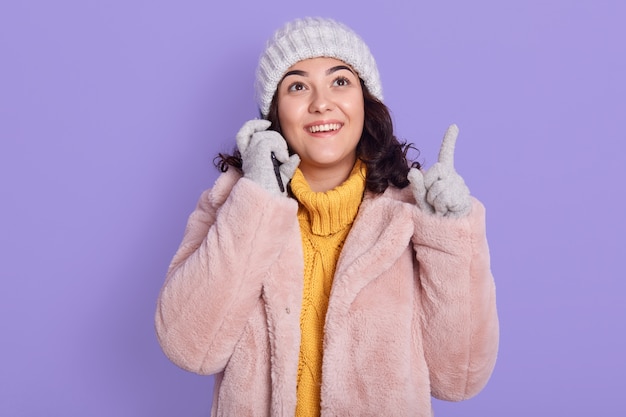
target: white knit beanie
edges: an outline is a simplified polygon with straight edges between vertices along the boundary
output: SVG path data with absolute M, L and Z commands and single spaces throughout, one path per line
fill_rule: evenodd
M 271 102 L 280 81 L 288 69 L 297 62 L 310 58 L 327 57 L 338 59 L 350 65 L 364 82 L 368 90 L 373 96 L 382 101 L 382 88 L 376 63 L 367 45 L 356 33 L 343 24 L 328 18 L 316 18 L 308 17 L 294 20 L 277 30 L 268 42 L 265 50 L 260 58 L 256 73 L 255 89 L 257 102 L 263 116 L 267 116 Z

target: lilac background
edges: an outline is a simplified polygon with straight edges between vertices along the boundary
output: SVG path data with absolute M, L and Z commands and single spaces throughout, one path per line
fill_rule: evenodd
M 251 92 L 254 66 L 266 38 L 285 20 L 304 15 L 334 16 L 350 25 L 367 40 L 380 65 L 387 104 L 392 108 L 399 136 L 416 142 L 427 167 L 435 161 L 440 139 L 449 122 L 461 127 L 456 156 L 458 170 L 488 209 L 488 227 L 501 321 L 501 350 L 494 376 L 480 396 L 462 403 L 435 402 L 436 416 L 555 416 L 626 415 L 623 397 L 626 343 L 624 182 L 625 176 L 626 10 L 623 0 L 405 1 L 381 6 L 354 0 L 243 2 L 108 0 L 32 0 L 0 3 L 0 277 L 0 416 L 208 416 L 212 379 L 185 372 L 172 365 L 159 350 L 152 324 L 155 302 L 167 265 L 179 243 L 187 217 L 201 191 L 211 185 L 217 174 L 210 161 L 216 152 L 231 149 L 234 134 L 244 121 L 257 115 Z

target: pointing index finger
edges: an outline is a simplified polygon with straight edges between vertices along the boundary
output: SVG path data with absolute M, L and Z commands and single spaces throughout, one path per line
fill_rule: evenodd
M 454 151 L 457 138 L 459 130 L 456 124 L 451 124 L 448 128 L 444 136 L 440 150 L 438 160 L 442 164 L 450 167 L 454 167 Z

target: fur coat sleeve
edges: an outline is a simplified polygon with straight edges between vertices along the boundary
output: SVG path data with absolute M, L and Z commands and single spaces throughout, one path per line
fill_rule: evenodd
M 494 367 L 498 349 L 499 329 L 495 298 L 495 284 L 490 268 L 489 250 L 486 237 L 484 207 L 478 200 L 473 199 L 472 210 L 468 216 L 458 219 L 451 219 L 425 215 L 419 211 L 415 211 L 415 230 L 412 238 L 417 262 L 421 308 L 421 325 L 424 342 L 424 355 L 429 365 L 432 395 L 440 399 L 456 401 L 471 397 L 478 393 L 488 381 Z
M 261 297 L 262 282 L 286 245 L 299 246 L 299 227 L 296 219 L 297 203 L 291 199 L 273 196 L 232 170 L 220 176 L 213 188 L 204 192 L 188 221 L 183 240 L 171 263 L 158 301 L 155 322 L 158 339 L 166 355 L 181 368 L 200 374 L 213 374 L 223 370 L 230 357 L 248 319 Z M 296 242 L 286 240 L 284 236 L 293 236 Z

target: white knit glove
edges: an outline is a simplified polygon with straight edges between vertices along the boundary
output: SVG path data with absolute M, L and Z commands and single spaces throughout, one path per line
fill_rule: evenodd
M 267 130 L 271 124 L 269 120 L 255 119 L 245 123 L 236 136 L 236 142 L 242 158 L 242 170 L 245 177 L 259 184 L 270 193 L 287 195 L 286 187 L 300 162 L 300 158 L 296 153 L 290 157 L 285 139 L 276 131 Z
M 442 142 L 437 163 L 424 173 L 414 167 L 410 169 L 408 176 L 418 207 L 423 211 L 430 214 L 447 217 L 462 217 L 469 213 L 471 206 L 470 192 L 463 179 L 454 169 L 454 150 L 459 128 L 454 124 L 448 128 Z

